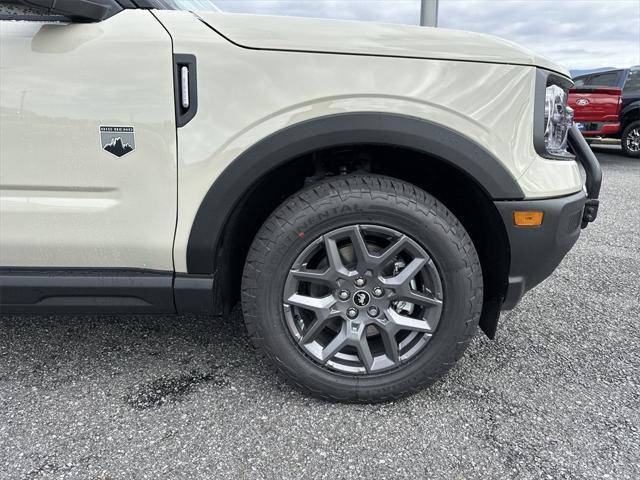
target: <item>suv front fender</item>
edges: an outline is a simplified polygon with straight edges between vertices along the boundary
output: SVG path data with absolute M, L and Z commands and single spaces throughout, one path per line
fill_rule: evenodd
M 187 249 L 187 268 L 189 274 L 212 274 L 215 270 L 214 261 L 216 247 L 219 243 L 226 222 L 245 194 L 268 172 L 294 158 L 320 150 L 337 146 L 370 144 L 403 147 L 441 159 L 462 171 L 483 188 L 492 200 L 508 199 L 513 200 L 524 199 L 524 194 L 511 174 L 500 161 L 480 145 L 458 133 L 441 125 L 419 118 L 404 115 L 374 112 L 357 112 L 332 115 L 305 121 L 285 128 L 265 138 L 236 158 L 213 183 L 200 205 L 191 229 Z

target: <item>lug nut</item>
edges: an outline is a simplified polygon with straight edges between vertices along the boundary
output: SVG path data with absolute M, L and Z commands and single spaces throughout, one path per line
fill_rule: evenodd
M 340 290 L 338 293 L 338 298 L 343 301 L 345 301 L 349 299 L 351 294 L 350 293 L 349 291 L 345 290 Z
M 363 287 L 366 283 L 366 281 L 364 277 L 357 277 L 354 282 L 357 287 Z
M 379 309 L 375 306 L 372 306 L 368 308 L 368 314 L 372 317 L 377 317 L 380 313 Z
M 373 288 L 372 293 L 375 297 L 382 297 L 384 294 L 384 289 L 378 286 L 377 286 Z
M 359 312 L 358 311 L 356 308 L 352 307 L 350 308 L 348 308 L 346 312 L 347 316 L 351 319 L 353 319 L 357 317 Z

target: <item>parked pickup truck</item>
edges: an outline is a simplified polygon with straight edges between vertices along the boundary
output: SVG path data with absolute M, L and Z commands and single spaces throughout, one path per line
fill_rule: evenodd
M 621 144 L 625 154 L 632 157 L 640 157 L 640 65 L 626 69 L 612 70 L 575 77 L 575 87 L 570 91 L 569 104 L 575 111 L 575 122 L 586 138 L 616 138 L 621 139 Z

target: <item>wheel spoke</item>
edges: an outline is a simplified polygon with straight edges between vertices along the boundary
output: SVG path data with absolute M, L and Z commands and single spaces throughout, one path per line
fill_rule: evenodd
M 336 302 L 334 296 L 329 296 L 318 298 L 298 294 L 294 294 L 286 300 L 287 304 L 311 311 L 315 314 L 315 318 L 309 326 L 305 328 L 299 341 L 302 344 L 306 344 L 314 340 L 318 333 L 321 332 L 331 319 L 340 316 L 340 312 L 332 308 Z
M 402 299 L 410 302 L 416 304 L 429 307 L 437 307 L 442 306 L 443 302 L 436 298 L 410 289 L 406 294 L 400 295 Z
M 394 290 L 393 299 L 398 300 L 405 300 L 412 303 L 428 307 L 438 307 L 442 305 L 442 301 L 424 292 L 419 292 L 413 289 L 412 282 L 416 276 L 427 263 L 426 258 L 414 258 L 406 267 L 395 276 L 381 279 L 381 282 L 386 286 Z
M 406 283 L 394 288 L 395 289 L 390 298 L 395 301 L 405 301 L 414 304 L 420 305 L 428 308 L 435 307 L 441 307 L 444 303 L 439 299 L 432 295 L 428 294 L 425 292 L 419 292 L 413 289 L 410 284 L 406 284 Z
M 389 286 L 393 287 L 410 286 L 410 283 L 413 279 L 427 263 L 426 258 L 413 258 L 413 260 L 395 276 L 384 279 L 384 283 Z
M 397 341 L 395 337 L 395 333 L 385 329 L 380 329 L 379 331 L 382 339 L 385 352 L 386 356 L 394 363 L 398 363 L 400 361 Z
M 388 320 L 389 321 L 385 327 L 387 329 L 391 332 L 396 333 L 402 330 L 419 331 L 417 332 L 431 333 L 433 329 L 427 320 L 409 317 L 398 313 L 392 308 L 390 308 L 385 311 L 385 315 Z
M 367 339 L 366 332 L 366 327 L 363 331 L 359 341 L 358 342 L 356 348 L 360 359 L 367 372 L 371 371 L 373 366 L 374 360 L 373 356 L 370 349 Z
M 370 254 L 362 233 L 358 227 L 356 227 L 351 230 L 350 236 L 357 265 L 360 272 L 364 272 L 371 264 L 374 257 Z
M 295 293 L 286 300 L 287 304 L 305 309 L 310 310 L 319 315 L 326 316 L 329 312 L 331 307 L 335 304 L 336 300 L 333 296 L 327 296 L 319 298 L 299 294 Z
M 323 272 L 319 272 L 303 269 L 294 269 L 290 270 L 291 275 L 298 280 L 313 283 L 318 283 L 333 286 L 335 281 L 335 270 L 329 268 Z
M 404 250 L 408 244 L 408 240 L 406 236 L 402 235 L 396 242 L 392 244 L 388 247 L 380 255 L 375 258 L 378 264 L 382 266 L 385 265 L 392 260 Z
M 347 327 L 346 323 L 343 323 L 341 330 L 331 342 L 327 346 L 322 349 L 321 356 L 322 363 L 326 364 L 326 363 L 338 353 L 347 345 L 348 339 L 347 333 L 346 331 Z
M 314 320 L 312 322 L 309 326 L 304 329 L 303 334 L 299 341 L 300 344 L 307 344 L 313 341 L 329 322 L 329 320 L 334 317 L 329 316 L 329 317 L 320 318 L 318 317 Z
M 333 238 L 325 237 L 324 242 L 326 252 L 327 256 L 327 260 L 329 264 L 329 271 L 340 272 L 344 274 L 348 273 L 348 272 L 342 261 L 338 247 L 336 242 Z

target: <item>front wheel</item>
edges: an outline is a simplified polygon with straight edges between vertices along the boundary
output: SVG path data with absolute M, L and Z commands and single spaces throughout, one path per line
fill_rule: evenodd
M 314 185 L 292 196 L 272 214 L 259 231 L 250 249 L 243 275 L 242 296 L 243 312 L 250 336 L 276 367 L 287 379 L 315 396 L 333 400 L 369 402 L 393 399 L 426 386 L 451 367 L 462 354 L 476 329 L 482 305 L 482 274 L 477 254 L 469 235 L 451 212 L 427 193 L 409 184 L 385 177 L 373 176 L 343 176 L 330 179 Z
M 640 121 L 635 121 L 630 124 L 624 129 L 621 140 L 621 143 L 623 151 L 627 156 L 636 158 L 640 157 Z

